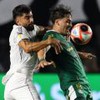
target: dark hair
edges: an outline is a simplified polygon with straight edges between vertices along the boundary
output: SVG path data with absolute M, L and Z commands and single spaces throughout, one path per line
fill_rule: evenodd
M 31 11 L 30 7 L 26 6 L 28 5 L 22 4 L 17 6 L 13 9 L 12 13 L 13 15 L 13 19 L 15 20 L 17 16 L 22 16 L 24 12 L 25 13 L 29 13 Z
M 57 18 L 58 19 L 66 17 L 68 15 L 73 15 L 71 14 L 71 10 L 68 6 L 60 5 L 59 6 L 55 8 L 52 10 L 51 9 L 51 14 L 50 19 L 52 22 L 53 24 Z

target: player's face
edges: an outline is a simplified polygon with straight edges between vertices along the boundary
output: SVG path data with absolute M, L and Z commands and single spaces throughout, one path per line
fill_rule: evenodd
M 72 16 L 71 15 L 67 15 L 67 16 L 61 19 L 59 19 L 59 23 L 58 21 L 59 25 L 60 33 L 64 34 L 68 34 L 67 33 L 70 29 L 72 26 Z
M 29 31 L 33 30 L 34 28 L 34 21 L 32 12 L 27 13 L 29 14 L 25 13 L 24 12 L 22 16 L 18 16 L 16 19 L 16 23 L 19 25 L 20 25 L 24 27 Z

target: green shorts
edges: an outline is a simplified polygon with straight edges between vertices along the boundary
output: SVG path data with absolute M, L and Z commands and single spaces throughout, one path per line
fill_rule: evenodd
M 83 84 L 80 84 L 79 82 L 77 83 L 76 83 L 72 85 L 71 84 L 67 90 L 66 95 L 66 99 L 69 100 L 93 100 L 91 93 L 91 91 L 90 91 L 88 86 Z

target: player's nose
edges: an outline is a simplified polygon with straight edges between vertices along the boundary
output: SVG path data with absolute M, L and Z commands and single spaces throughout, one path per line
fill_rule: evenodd
M 34 19 L 32 18 L 30 18 L 30 23 L 34 23 Z

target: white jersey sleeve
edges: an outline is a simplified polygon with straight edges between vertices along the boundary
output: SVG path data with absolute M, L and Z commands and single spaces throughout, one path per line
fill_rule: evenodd
M 37 34 L 40 30 L 39 26 L 35 25 L 34 24 L 34 29 L 36 32 Z
M 23 39 L 28 39 L 29 37 L 27 32 L 25 28 L 21 26 L 17 26 L 16 29 L 16 39 L 17 37 L 16 43 L 18 43 Z

